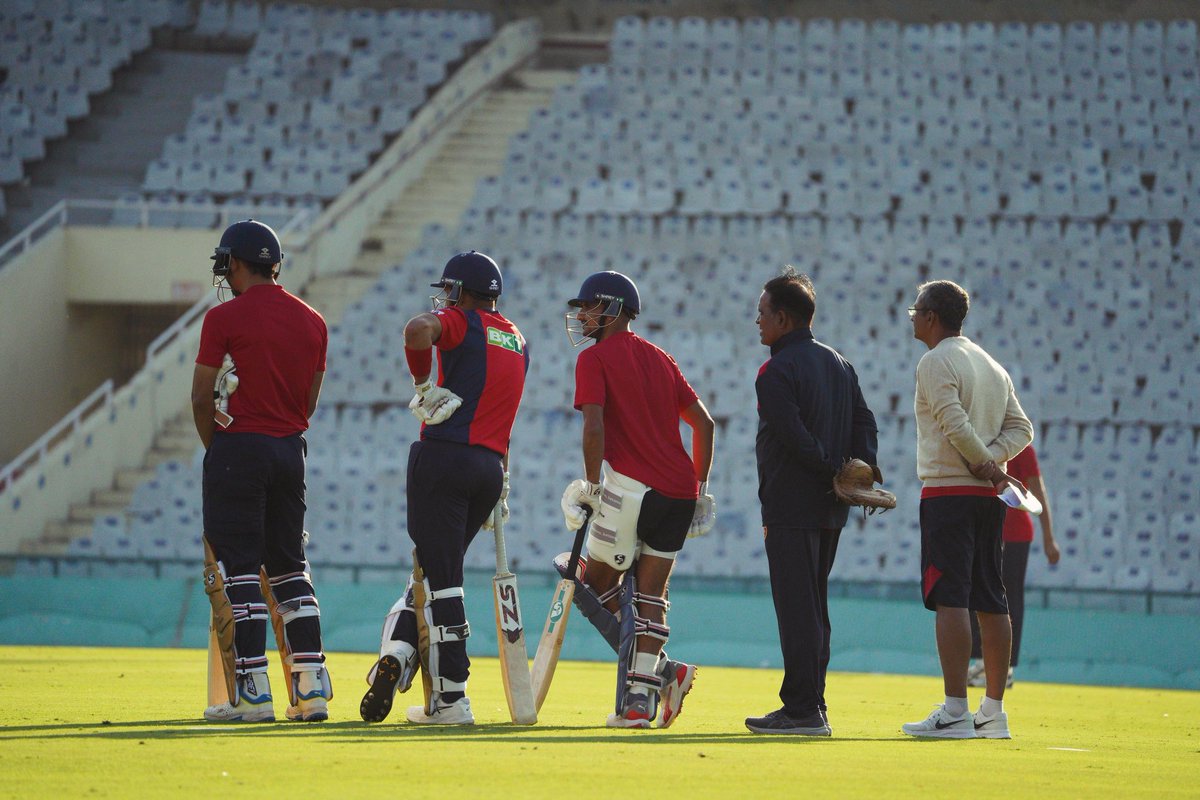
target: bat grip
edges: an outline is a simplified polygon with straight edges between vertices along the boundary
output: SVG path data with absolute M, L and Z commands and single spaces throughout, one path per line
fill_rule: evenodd
M 493 528 L 496 556 L 496 566 L 497 574 L 504 574 L 509 572 L 506 548 L 503 531 L 503 516 L 499 502 L 493 512 Z
M 584 507 L 584 522 L 577 531 L 573 544 L 571 553 L 567 568 L 567 574 L 572 580 L 574 578 L 581 555 L 582 547 L 585 538 L 589 527 L 592 514 L 592 509 L 589 507 Z

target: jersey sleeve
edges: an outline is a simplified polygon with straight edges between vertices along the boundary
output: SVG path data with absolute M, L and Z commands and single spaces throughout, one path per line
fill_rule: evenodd
M 201 330 L 199 350 L 195 364 L 215 368 L 221 368 L 225 354 L 229 352 L 227 337 L 222 330 L 218 316 L 212 312 L 216 309 L 211 309 L 206 314 L 203 321 Z
M 463 341 L 467 333 L 468 325 L 465 313 L 456 307 L 445 307 L 432 312 L 437 316 L 442 327 L 442 331 L 435 345 L 438 349 L 449 350 L 457 348 Z
M 686 409 L 695 403 L 698 399 L 698 395 L 683 375 L 674 358 L 669 358 L 670 366 L 674 374 L 674 382 L 677 408 L 681 411 Z
M 602 366 L 599 360 L 590 349 L 582 351 L 577 360 L 575 375 L 576 387 L 574 405 L 575 409 L 581 409 L 585 405 L 593 404 L 604 407 L 606 399 L 606 388 Z
M 1041 473 L 1033 446 L 1027 446 L 1007 463 L 1007 471 L 1011 476 L 1023 482 Z
M 318 320 L 321 334 L 320 339 L 320 343 L 319 358 L 317 367 L 317 371 L 322 373 L 327 371 L 328 330 L 323 318 L 318 315 Z

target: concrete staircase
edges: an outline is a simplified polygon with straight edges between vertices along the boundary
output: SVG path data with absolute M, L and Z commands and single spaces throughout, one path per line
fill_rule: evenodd
M 348 305 L 358 299 L 382 272 L 401 261 L 418 243 L 423 225 L 435 222 L 454 227 L 469 203 L 479 178 L 500 173 L 510 137 L 526 128 L 532 111 L 547 104 L 556 86 L 575 79 L 575 71 L 527 69 L 515 73 L 481 99 L 431 162 L 422 176 L 382 216 L 362 243 L 358 256 L 346 272 L 316 280 L 303 291 L 308 301 L 323 313 L 330 323 L 337 322 Z M 72 506 L 66 519 L 50 523 L 39 540 L 25 542 L 20 552 L 30 555 L 63 555 L 72 540 L 90 534 L 96 517 L 125 510 L 136 487 L 153 475 L 155 466 L 168 459 L 191 460 L 197 441 L 189 409 L 180 411 L 159 433 L 141 468 L 118 471 L 109 486 L 95 490 L 87 503 Z
M 386 211 L 364 239 L 358 256 L 347 273 L 324 277 L 310 284 L 305 291 L 306 299 L 331 322 L 338 321 L 346 307 L 363 294 L 382 272 L 399 263 L 419 242 L 423 226 L 435 222 L 454 228 L 472 198 L 478 179 L 501 172 L 510 137 L 526 128 L 533 110 L 548 105 L 555 87 L 575 80 L 576 71 L 527 69 L 518 71 L 488 93 L 462 121 L 438 155 L 430 161 L 423 175 Z
M 121 514 L 129 504 L 136 487 L 153 476 L 158 465 L 168 460 L 191 461 L 198 442 L 190 410 L 170 419 L 158 434 L 141 467 L 118 470 L 109 486 L 94 490 L 89 502 L 72 506 L 67 518 L 49 523 L 40 539 L 24 542 L 19 552 L 29 555 L 64 555 L 71 540 L 91 534 L 95 518 L 108 514 Z

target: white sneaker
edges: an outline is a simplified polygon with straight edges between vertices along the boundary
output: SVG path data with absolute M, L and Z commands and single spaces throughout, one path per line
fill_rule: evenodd
M 979 738 L 1002 739 L 1008 739 L 1012 738 L 1009 730 L 1007 713 L 1002 711 L 990 717 L 985 717 L 980 710 L 973 715 L 973 724 L 975 736 Z
M 448 705 L 438 705 L 433 714 L 427 714 L 424 706 L 413 706 L 408 708 L 406 714 L 408 721 L 421 724 L 450 725 L 467 725 L 474 724 L 475 720 L 470 705 L 469 698 L 464 697 Z
M 944 704 L 939 704 L 925 720 L 918 722 L 906 723 L 902 725 L 902 732 L 909 735 L 921 737 L 962 739 L 975 738 L 976 734 L 972 715 L 968 712 L 956 717 L 947 712 Z
M 967 675 L 967 686 L 977 688 L 984 687 L 986 683 L 985 665 L 983 661 L 973 659 L 970 664 Z
M 265 673 L 253 673 L 245 676 L 238 676 L 237 685 L 240 698 L 239 703 L 235 706 L 227 702 L 208 707 L 204 712 L 204 718 L 211 722 L 275 722 L 272 698 L 270 692 L 269 681 Z

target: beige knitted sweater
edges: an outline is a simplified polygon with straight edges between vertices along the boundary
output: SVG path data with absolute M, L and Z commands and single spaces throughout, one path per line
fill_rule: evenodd
M 963 335 L 945 338 L 922 357 L 918 363 L 914 406 L 917 425 L 917 474 L 926 486 L 990 486 L 989 482 L 972 477 L 967 465 L 993 460 L 1002 466 L 1033 440 L 1033 427 L 1018 402 L 1010 375 L 980 347 Z

